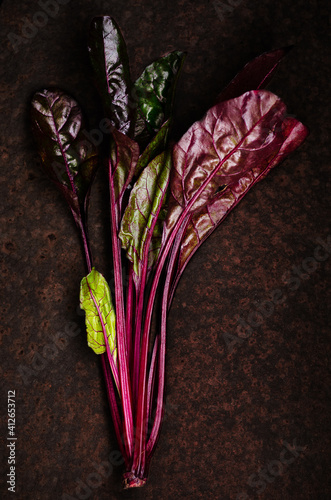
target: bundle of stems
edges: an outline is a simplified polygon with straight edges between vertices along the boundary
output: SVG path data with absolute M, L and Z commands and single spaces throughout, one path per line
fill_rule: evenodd
M 67 201 L 81 235 L 88 274 L 81 280 L 80 303 L 85 312 L 88 345 L 100 355 L 116 437 L 125 462 L 124 488 L 139 487 L 146 483 L 151 460 L 160 434 L 164 405 L 167 316 L 177 284 L 190 259 L 205 240 L 253 186 L 290 153 L 302 143 L 308 131 L 296 118 L 287 116 L 285 106 L 279 97 L 264 89 L 288 49 L 281 49 L 263 54 L 247 64 L 219 96 L 202 120 L 195 123 L 173 147 L 169 146 L 168 137 L 171 123 L 175 88 L 185 55 L 178 51 L 172 52 L 151 63 L 136 81 L 132 83 L 125 43 L 119 28 L 112 17 L 95 17 L 91 24 L 88 47 L 96 82 L 110 127 L 111 137 L 107 158 L 113 271 L 115 284 L 114 301 L 106 278 L 93 267 L 87 228 L 87 213 L 91 187 L 100 159 L 97 147 L 86 140 L 83 114 L 76 100 L 59 89 L 44 89 L 35 94 L 32 103 L 32 126 L 44 167 Z M 152 318 L 158 297 L 160 301 L 156 333 L 151 331 Z M 123 269 L 127 269 L 128 281 L 123 283 Z

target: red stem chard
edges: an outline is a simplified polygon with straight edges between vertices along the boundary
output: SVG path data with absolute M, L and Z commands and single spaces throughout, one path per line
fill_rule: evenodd
M 85 127 L 82 111 L 75 100 L 60 90 L 49 90 L 45 89 L 35 93 L 32 102 L 31 111 L 32 127 L 45 170 L 67 201 L 77 225 L 80 230 L 83 242 L 89 272 L 92 266 L 86 228 L 87 213 L 91 186 L 97 169 L 98 159 L 96 147 L 87 141 L 83 131 Z
M 308 133 L 306 127 L 293 117 L 286 116 L 286 107 L 279 97 L 264 89 L 288 49 L 281 49 L 263 54 L 247 64 L 218 97 L 215 104 L 201 120 L 193 124 L 172 149 L 168 142 L 175 90 L 185 54 L 176 51 L 166 55 L 149 65 L 135 82 L 131 81 L 129 63 L 124 39 L 115 21 L 107 16 L 93 19 L 90 30 L 88 46 L 95 79 L 106 115 L 112 124 L 108 161 L 112 255 L 115 282 L 114 307 L 108 282 L 93 266 L 86 226 L 90 189 L 98 165 L 98 151 L 84 138 L 82 113 L 76 101 L 59 90 L 44 90 L 35 94 L 32 103 L 32 126 L 44 167 L 68 203 L 82 238 L 88 275 L 81 280 L 80 303 L 85 312 L 88 345 L 100 355 L 116 438 L 125 462 L 124 488 L 140 487 L 146 483 L 151 460 L 160 434 L 164 404 L 167 315 L 178 282 L 189 261 L 200 246 L 253 186 L 303 142 Z M 151 322 L 156 300 L 161 295 L 161 313 L 156 333 L 151 331 Z M 124 284 L 122 274 L 123 265 L 128 269 L 128 282 Z

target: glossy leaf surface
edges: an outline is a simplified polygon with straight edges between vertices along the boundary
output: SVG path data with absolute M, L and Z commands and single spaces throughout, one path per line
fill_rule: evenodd
M 116 322 L 114 309 L 112 303 L 110 290 L 108 284 L 103 276 L 93 268 L 87 276 L 82 279 L 80 287 L 80 307 L 85 311 L 86 317 L 86 324 L 88 344 L 96 354 L 100 354 L 106 352 L 106 343 L 105 339 L 107 339 L 110 351 L 115 364 L 117 357 L 116 334 Z
M 278 66 L 283 57 L 287 54 L 291 47 L 284 47 L 286 48 L 279 49 L 264 53 L 247 63 L 244 67 L 233 79 L 218 97 L 216 101 L 219 102 L 231 99 L 238 97 L 248 91 L 263 89 L 268 85 Z
M 281 125 L 283 137 L 283 142 L 279 150 L 276 155 L 267 166 L 261 165 L 257 162 L 256 166 L 249 171 L 244 172 L 238 181 L 231 184 L 221 192 L 215 195 L 206 206 L 199 211 L 192 214 L 191 218 L 182 239 L 178 263 L 178 268 L 177 273 L 180 275 L 191 257 L 203 242 L 224 219 L 229 213 L 256 183 L 266 176 L 270 169 L 277 165 L 289 154 L 297 148 L 305 139 L 308 133 L 308 129 L 295 119 L 287 117 Z
M 178 51 L 174 51 L 150 64 L 144 71 L 134 84 L 134 94 L 137 107 L 137 118 L 135 130 L 135 137 L 139 140 L 143 141 L 152 138 L 170 116 L 177 79 L 184 57 L 184 53 Z
M 95 81 L 108 117 L 116 128 L 124 133 L 128 133 L 130 129 L 132 105 L 130 108 L 130 101 L 131 83 L 128 57 L 125 42 L 118 26 L 114 19 L 108 16 L 101 16 L 93 18 L 90 29 L 88 49 L 95 76 Z
M 45 89 L 35 94 L 32 101 L 31 117 L 34 134 L 43 163 L 45 169 L 67 200 L 75 216 L 79 218 L 81 209 L 86 208 L 89 192 L 97 167 L 97 151 L 95 146 L 88 141 L 84 133 L 85 127 L 81 110 L 78 104 L 72 97 L 67 95 L 62 90 L 49 90 Z
M 121 203 L 125 191 L 131 182 L 136 172 L 136 167 L 139 156 L 139 145 L 127 136 L 120 132 L 114 129 L 112 133 L 112 139 L 110 156 L 111 164 L 111 175 L 113 176 L 115 200 L 115 203 Z
M 156 156 L 166 149 L 167 140 L 169 131 L 170 123 L 170 118 L 164 124 L 140 156 L 136 166 L 135 176 L 139 176 L 141 172 Z
M 161 230 L 157 223 L 158 218 L 163 206 L 169 181 L 170 169 L 170 157 L 164 152 L 158 156 L 145 168 L 136 182 L 131 192 L 128 204 L 123 217 L 119 237 L 129 259 L 133 264 L 134 273 L 137 277 L 141 277 L 141 268 L 146 252 L 149 252 L 149 267 L 154 263 L 158 253 Z M 150 243 L 153 236 L 155 237 L 151 249 Z M 164 219 L 164 215 L 160 217 L 161 225 Z
M 222 102 L 210 109 L 202 120 L 195 123 L 175 146 L 173 154 L 173 173 L 171 181 L 171 195 L 166 224 L 165 238 L 183 211 L 198 212 L 205 206 L 209 206 L 218 194 L 224 190 L 230 185 L 237 183 L 243 175 L 255 168 L 263 169 L 267 167 L 277 154 L 286 139 L 284 123 L 286 116 L 285 106 L 277 96 L 265 90 L 248 92 L 233 100 Z

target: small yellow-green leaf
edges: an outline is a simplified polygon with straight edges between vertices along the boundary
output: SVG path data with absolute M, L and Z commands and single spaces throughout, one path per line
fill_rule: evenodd
M 112 303 L 110 290 L 107 282 L 101 274 L 93 268 L 87 276 L 82 279 L 80 287 L 80 307 L 85 311 L 86 317 L 86 324 L 88 344 L 97 355 L 108 351 L 105 343 L 107 338 L 110 353 L 116 367 L 117 352 L 116 337 L 116 321 L 115 312 Z

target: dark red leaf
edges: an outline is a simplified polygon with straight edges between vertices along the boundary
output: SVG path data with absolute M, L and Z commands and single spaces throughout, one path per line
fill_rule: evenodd
M 208 205 L 204 207 L 198 212 L 192 214 L 185 232 L 182 239 L 178 261 L 177 274 L 177 278 L 179 278 L 190 259 L 201 245 L 207 238 L 220 224 L 230 212 L 256 183 L 262 179 L 269 173 L 270 169 L 277 165 L 282 161 L 303 142 L 308 133 L 306 127 L 293 118 L 287 118 L 283 123 L 284 142 L 277 154 L 265 168 L 258 165 L 250 171 L 246 172 L 237 182 L 231 184 L 215 196 Z
M 243 69 L 239 72 L 217 98 L 215 102 L 220 102 L 238 97 L 247 91 L 263 89 L 267 86 L 277 68 L 279 63 L 292 47 L 284 47 L 286 48 L 279 49 L 264 53 L 254 59 L 245 65 Z
M 293 118 L 287 117 L 285 105 L 278 97 L 266 90 L 248 92 L 237 98 L 220 103 L 209 110 L 204 118 L 192 126 L 175 147 L 173 153 L 173 166 L 169 206 L 163 238 L 164 242 L 180 218 L 185 214 L 190 213 L 190 219 L 182 240 L 178 264 L 177 277 L 181 274 L 189 259 L 200 245 L 256 182 L 262 178 L 269 170 L 303 142 L 308 132 L 302 124 Z

